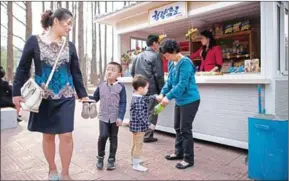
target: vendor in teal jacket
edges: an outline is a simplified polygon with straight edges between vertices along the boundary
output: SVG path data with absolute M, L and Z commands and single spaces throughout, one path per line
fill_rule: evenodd
M 166 40 L 162 45 L 160 49 L 165 58 L 169 60 L 169 64 L 168 79 L 165 85 L 162 89 L 160 95 L 162 99 L 161 104 L 165 106 L 169 104 L 170 100 L 175 99 L 174 124 L 174 128 L 176 132 L 175 152 L 164 157 L 168 160 L 183 160 L 175 166 L 179 169 L 184 169 L 190 167 L 194 165 L 194 142 L 192 132 L 192 126 L 194 119 L 199 107 L 200 101 L 200 97 L 197 85 L 195 79 L 195 69 L 193 64 L 191 60 L 187 57 L 183 56 L 180 52 L 180 48 L 178 44 L 175 40 Z

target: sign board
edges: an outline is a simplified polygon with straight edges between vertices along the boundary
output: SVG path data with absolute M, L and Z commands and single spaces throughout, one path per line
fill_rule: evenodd
M 184 18 L 188 17 L 187 16 L 187 2 L 175 2 L 161 7 L 150 10 L 149 11 L 149 23 L 150 25 L 159 24 Z

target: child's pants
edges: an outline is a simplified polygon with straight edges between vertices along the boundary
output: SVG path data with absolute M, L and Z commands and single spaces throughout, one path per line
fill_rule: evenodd
M 142 155 L 143 140 L 145 132 L 136 132 L 138 133 L 133 133 L 133 142 L 131 150 L 131 156 L 135 159 L 140 159 L 141 153 Z
M 118 129 L 119 129 L 115 122 L 113 123 L 108 123 L 101 121 L 99 121 L 99 130 L 100 130 L 98 142 L 98 156 L 100 157 L 104 157 L 105 153 L 105 149 L 107 140 L 109 137 L 110 143 L 109 159 L 110 158 L 111 158 L 115 159 L 118 143 L 117 137 L 118 133 Z

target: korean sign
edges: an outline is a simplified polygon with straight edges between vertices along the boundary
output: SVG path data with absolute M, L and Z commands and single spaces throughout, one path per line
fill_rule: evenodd
M 172 21 L 183 18 L 187 17 L 187 6 L 186 2 L 174 2 L 176 3 L 169 4 L 165 6 L 163 6 L 159 8 L 153 9 L 149 11 L 149 23 L 152 24 L 156 24 L 163 23 L 168 21 Z

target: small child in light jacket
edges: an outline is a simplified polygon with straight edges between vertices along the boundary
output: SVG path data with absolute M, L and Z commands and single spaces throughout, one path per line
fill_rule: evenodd
M 144 96 L 147 94 L 148 90 L 149 84 L 147 80 L 144 76 L 140 75 L 136 75 L 133 79 L 133 87 L 135 92 L 134 93 L 132 97 L 130 109 L 130 125 L 129 123 L 130 130 L 133 134 L 133 142 L 131 150 L 131 155 L 132 159 L 133 169 L 139 171 L 143 171 L 143 172 L 147 171 L 147 168 L 141 165 L 142 161 L 140 159 L 143 145 L 143 141 L 144 135 L 147 130 L 149 126 L 148 116 L 148 104 L 151 99 L 155 99 L 159 101 L 160 101 L 159 96 L 155 95 L 149 96 Z

